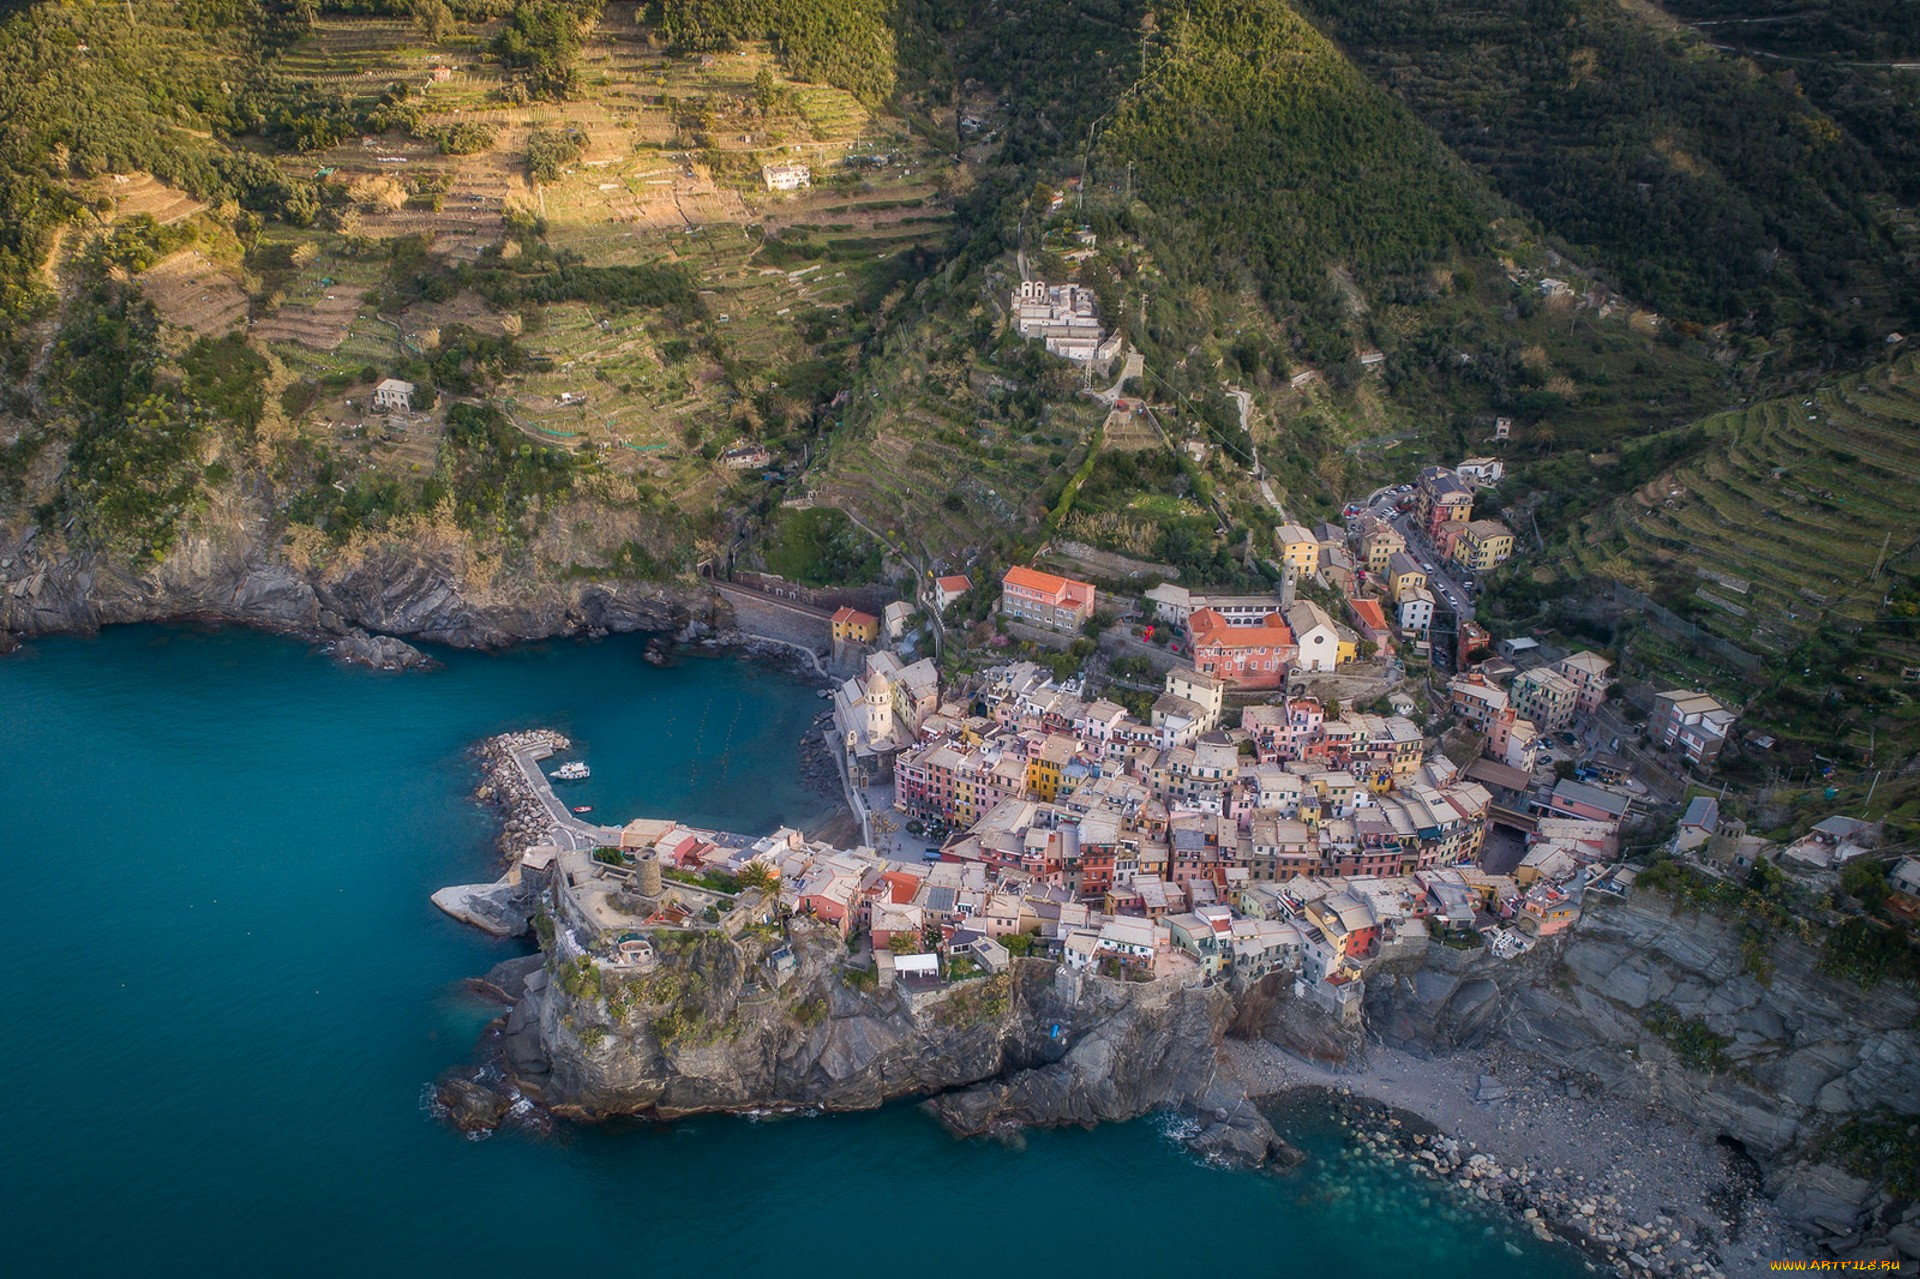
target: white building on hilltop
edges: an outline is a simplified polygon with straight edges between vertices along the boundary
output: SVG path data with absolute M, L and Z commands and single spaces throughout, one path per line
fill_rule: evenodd
M 1120 340 L 1118 333 L 1109 337 L 1099 319 L 1097 300 L 1091 288 L 1073 284 L 1051 285 L 1039 280 L 1024 280 L 1015 288 L 1010 301 L 1015 331 L 1027 339 L 1041 338 L 1049 352 L 1077 362 L 1109 361 L 1119 352 Z

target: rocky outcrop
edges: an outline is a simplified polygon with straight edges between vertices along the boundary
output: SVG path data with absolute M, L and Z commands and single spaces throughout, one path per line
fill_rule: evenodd
M 901 1097 L 931 1097 L 927 1107 L 957 1134 L 980 1134 L 1029 1125 L 1092 1124 L 1174 1107 L 1193 1115 L 1192 1144 L 1208 1156 L 1240 1164 L 1291 1163 L 1293 1155 L 1238 1087 L 1218 1079 L 1215 1050 L 1231 1019 L 1233 1003 L 1223 988 L 1169 980 L 1140 984 L 1069 971 L 1050 961 L 1017 960 L 1009 972 L 918 994 L 868 987 L 845 974 L 845 948 L 831 931 L 800 926 L 791 935 L 797 968 L 778 984 L 766 962 L 773 941 L 708 933 L 655 935 L 663 951 L 658 967 L 639 973 L 573 956 L 563 940 L 549 944 L 555 959 L 531 979 L 507 1021 L 503 1048 L 517 1088 L 564 1116 L 594 1119 L 626 1114 L 666 1118 L 707 1111 L 864 1110 Z
M 462 569 L 458 553 L 443 548 L 387 546 L 324 569 L 300 570 L 278 555 L 261 529 L 216 540 L 188 538 L 165 562 L 136 573 L 117 561 L 86 554 L 42 555 L 36 538 L 0 538 L 0 634 L 91 633 L 104 625 L 171 620 L 199 620 L 240 624 L 315 640 L 343 642 L 349 660 L 368 653 L 381 665 L 403 653 L 386 645 L 386 636 L 470 648 L 498 648 L 529 639 L 638 631 L 676 632 L 697 638 L 728 629 L 731 615 L 712 591 L 693 583 L 543 580 L 538 574 L 502 572 L 482 581 Z
M 662 953 L 656 968 L 634 973 L 581 957 L 555 958 L 543 982 L 533 983 L 509 1024 L 510 1056 L 524 1088 L 561 1112 L 589 1119 L 627 1113 L 670 1118 L 697 1112 L 787 1108 L 864 1109 L 901 1095 L 970 1083 L 1000 1070 L 1012 1012 L 1011 977 L 962 985 L 952 997 L 916 1009 L 900 994 L 861 991 L 839 979 L 837 962 L 846 952 L 831 932 L 801 929 L 793 940 L 798 969 L 779 985 L 766 963 L 771 943 L 749 936 L 738 943 L 718 932 L 653 935 Z
M 1289 972 L 1266 976 L 1243 991 L 1237 999 L 1229 1035 L 1242 1041 L 1266 1040 L 1307 1061 L 1325 1066 L 1360 1067 L 1365 1063 L 1366 1034 L 1362 1024 L 1346 1024 L 1331 1016 L 1325 1008 L 1294 993 L 1295 979 Z
M 439 664 L 411 645 L 390 636 L 371 636 L 363 629 L 355 628 L 344 637 L 325 643 L 323 650 L 343 663 L 362 666 L 377 670 L 395 671 L 431 668 Z
M 1874 1186 L 1820 1162 L 1823 1143 L 1849 1114 L 1883 1107 L 1905 1114 L 1920 1112 L 1920 998 L 1891 982 L 1868 990 L 1817 970 L 1818 953 L 1794 939 L 1777 939 L 1767 947 L 1761 975 L 1747 970 L 1740 920 L 1676 911 L 1662 895 L 1643 893 L 1625 902 L 1591 893 L 1579 927 L 1510 963 L 1436 945 L 1415 971 L 1369 977 L 1367 1014 L 1374 1031 L 1395 1045 L 1430 1055 L 1497 1037 L 1589 1079 L 1601 1090 L 1668 1108 L 1709 1134 L 1735 1139 L 1767 1168 L 1769 1192 L 1800 1227 L 1843 1239 L 1884 1214 L 1892 1201 Z

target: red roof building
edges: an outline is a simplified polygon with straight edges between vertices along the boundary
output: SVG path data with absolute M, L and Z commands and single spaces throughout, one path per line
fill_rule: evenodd
M 878 618 L 848 606 L 842 606 L 831 616 L 832 639 L 837 643 L 848 642 L 870 644 L 877 639 L 880 624 Z
M 1232 626 L 1214 609 L 1202 608 L 1191 614 L 1188 624 L 1193 643 L 1194 667 L 1240 688 L 1278 688 L 1284 684 L 1286 671 L 1294 651 L 1293 636 L 1282 614 L 1270 613 L 1256 626 Z
M 1381 653 L 1391 650 L 1391 631 L 1383 608 L 1378 600 L 1370 598 L 1349 598 L 1347 602 L 1350 613 L 1362 640 L 1373 642 Z
M 968 591 L 972 584 L 966 575 L 950 575 L 935 579 L 935 593 L 936 605 L 943 609 Z
M 1009 617 L 1035 625 L 1061 631 L 1076 631 L 1090 619 L 1094 610 L 1096 591 L 1093 585 L 1022 566 L 1017 566 L 1008 570 L 1003 580 L 1001 611 Z

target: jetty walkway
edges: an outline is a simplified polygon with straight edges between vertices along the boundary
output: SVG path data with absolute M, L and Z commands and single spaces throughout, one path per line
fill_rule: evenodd
M 602 846 L 619 846 L 622 828 L 591 824 L 579 817 L 555 794 L 550 780 L 538 764 L 554 754 L 550 746 L 514 748 L 509 754 L 526 782 L 531 793 L 544 809 L 553 826 L 552 842 L 563 849 L 585 851 Z

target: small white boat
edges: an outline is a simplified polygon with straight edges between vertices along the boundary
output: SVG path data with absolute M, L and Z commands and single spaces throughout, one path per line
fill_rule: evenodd
M 590 770 L 587 764 L 578 760 L 563 762 L 551 775 L 556 780 L 582 780 L 590 777 Z

